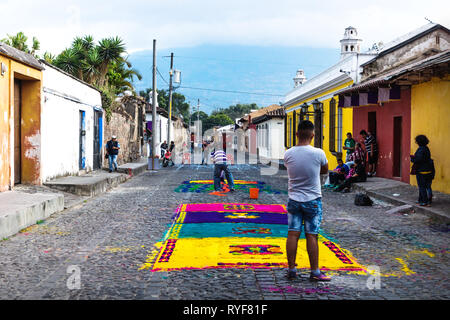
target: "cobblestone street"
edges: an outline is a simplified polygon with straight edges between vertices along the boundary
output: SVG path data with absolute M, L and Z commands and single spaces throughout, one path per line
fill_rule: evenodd
M 159 249 L 156 244 L 160 242 L 171 225 L 175 210 L 182 204 L 197 203 L 220 203 L 287 204 L 287 172 L 281 170 L 274 176 L 260 175 L 259 167 L 247 165 L 230 166 L 235 180 L 262 181 L 272 189 L 267 192 L 260 192 L 258 200 L 253 200 L 242 190 L 220 196 L 203 192 L 175 191 L 186 180 L 212 180 L 212 166 L 185 166 L 160 169 L 156 172 L 147 171 L 131 179 L 108 192 L 86 201 L 82 204 L 54 215 L 48 219 L 0 242 L 0 299 L 84 299 L 221 300 L 248 299 L 252 300 L 343 299 L 449 299 L 449 238 L 448 227 L 434 223 L 426 216 L 416 213 L 389 214 L 390 205 L 376 200 L 372 207 L 358 207 L 353 204 L 355 192 L 346 194 L 323 191 L 324 210 L 321 234 L 345 250 L 365 269 L 375 266 L 380 270 L 379 288 L 370 285 L 371 274 L 331 270 L 332 281 L 328 283 L 316 283 L 309 281 L 309 269 L 300 269 L 300 279 L 290 281 L 285 278 L 286 268 L 216 268 L 153 272 L 144 265 L 153 261 Z M 78 266 L 80 273 L 80 289 L 68 289 L 68 281 L 72 274 L 68 266 Z M 308 256 L 302 256 L 306 264 Z

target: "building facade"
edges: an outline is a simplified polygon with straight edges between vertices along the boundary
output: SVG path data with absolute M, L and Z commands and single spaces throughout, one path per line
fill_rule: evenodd
M 425 134 L 430 140 L 429 146 L 435 163 L 436 173 L 433 189 L 450 193 L 450 162 L 446 153 L 446 139 L 450 133 L 450 121 L 448 100 L 450 96 L 449 71 L 450 51 L 450 31 L 441 25 L 430 23 L 389 43 L 379 52 L 378 56 L 363 64 L 362 80 L 358 85 L 339 91 L 336 97 L 344 102 L 342 107 L 353 109 L 353 131 L 358 133 L 363 129 L 375 134 L 379 147 L 379 156 L 376 176 L 398 180 L 415 185 L 415 180 L 410 177 L 410 154 L 414 154 L 418 146 L 413 141 L 418 134 Z
M 92 86 L 42 60 L 40 61 L 44 67 L 43 76 L 43 85 L 41 121 L 41 134 L 42 140 L 41 144 L 42 158 L 41 173 L 43 181 L 67 175 L 77 175 L 81 172 L 87 172 L 101 168 L 103 156 L 102 150 L 103 140 L 103 112 L 100 92 Z
M 41 168 L 41 101 L 42 79 L 42 66 L 33 56 L 1 43 L 0 44 L 0 192 L 13 189 L 15 185 L 23 183 L 38 184 L 42 183 Z
M 345 156 L 342 149 L 346 133 L 352 132 L 353 122 L 353 113 L 341 107 L 339 103 L 339 98 L 333 96 L 336 92 L 360 81 L 361 64 L 373 58 L 376 54 L 372 51 L 360 53 L 360 41 L 356 28 L 348 27 L 344 33 L 344 37 L 341 41 L 341 57 L 337 63 L 309 80 L 304 79 L 302 74 L 297 73 L 294 88 L 285 95 L 283 105 L 286 112 L 286 117 L 284 139 L 284 145 L 286 149 L 296 145 L 297 141 L 296 134 L 298 124 L 302 120 L 308 119 L 315 124 L 316 130 L 313 145 L 324 150 L 331 167 L 337 166 L 337 159 Z

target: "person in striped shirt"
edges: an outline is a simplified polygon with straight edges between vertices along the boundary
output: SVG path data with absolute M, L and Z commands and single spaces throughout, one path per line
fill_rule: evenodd
M 365 147 L 367 154 L 368 158 L 368 162 L 369 168 L 367 176 L 371 177 L 376 175 L 376 169 L 378 158 L 378 148 L 377 144 L 376 139 L 372 134 L 371 132 L 367 133 L 365 130 L 361 130 L 360 134 L 364 140 Z
M 235 191 L 234 190 L 234 182 L 233 177 L 227 166 L 227 159 L 225 151 L 219 149 L 215 149 L 211 154 L 211 159 L 214 164 L 214 187 L 215 191 L 222 191 L 221 185 L 220 180 L 221 182 L 221 175 L 222 171 L 224 172 L 231 192 Z

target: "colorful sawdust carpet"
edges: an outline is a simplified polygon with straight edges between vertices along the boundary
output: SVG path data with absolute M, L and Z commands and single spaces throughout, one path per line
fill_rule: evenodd
M 285 205 L 275 204 L 271 205 L 249 204 L 230 204 L 215 203 L 211 204 L 183 204 L 178 207 L 174 216 L 172 224 L 158 248 L 141 268 L 153 271 L 164 271 L 194 269 L 223 268 L 260 268 L 287 267 L 286 260 L 285 246 L 287 233 L 287 214 Z M 351 254 L 323 235 L 319 234 L 320 268 L 324 270 L 338 270 L 359 272 L 365 271 L 364 267 L 357 263 Z M 304 236 L 299 241 L 299 249 L 296 260 L 298 269 L 309 268 L 309 263 Z
M 189 192 L 196 193 L 214 193 L 214 180 L 192 180 L 188 181 L 185 181 L 173 191 L 177 192 L 181 192 L 185 193 Z M 259 192 L 264 192 L 268 194 L 287 194 L 287 191 L 283 190 L 274 189 L 269 185 L 264 182 L 258 181 L 235 180 L 234 183 L 236 191 L 241 191 L 248 192 L 250 188 L 255 188 L 259 189 Z M 229 191 L 229 185 L 222 182 L 222 187 L 227 191 Z

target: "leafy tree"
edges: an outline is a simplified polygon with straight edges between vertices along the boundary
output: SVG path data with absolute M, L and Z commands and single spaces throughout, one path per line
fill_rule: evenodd
M 251 112 L 251 110 L 259 109 L 259 107 L 254 103 L 250 104 L 240 104 L 232 105 L 227 108 L 222 108 L 217 111 L 212 112 L 212 116 L 214 114 L 225 114 L 229 116 L 232 120 L 235 120 L 236 118 L 240 118 L 247 114 Z
M 222 127 L 223 126 L 229 125 L 234 123 L 234 121 L 227 115 L 223 113 L 215 113 L 207 118 L 204 122 L 203 120 L 202 127 L 203 131 L 205 131 L 212 128 L 216 126 Z
M 185 122 L 188 122 L 189 116 L 189 103 L 186 102 L 185 96 L 176 92 L 172 92 L 172 115 L 179 116 L 183 118 Z M 169 90 L 157 90 L 158 94 L 158 103 L 159 107 L 169 112 Z M 140 91 L 139 95 L 149 102 L 152 89 L 148 88 Z
M 108 72 L 108 78 L 109 84 L 113 87 L 116 94 L 119 94 L 127 90 L 134 91 L 134 86 L 133 88 L 132 82 L 135 77 L 140 80 L 142 79 L 142 75 L 136 69 L 128 68 L 127 61 L 125 60 L 123 61 L 117 61 L 113 62 Z

